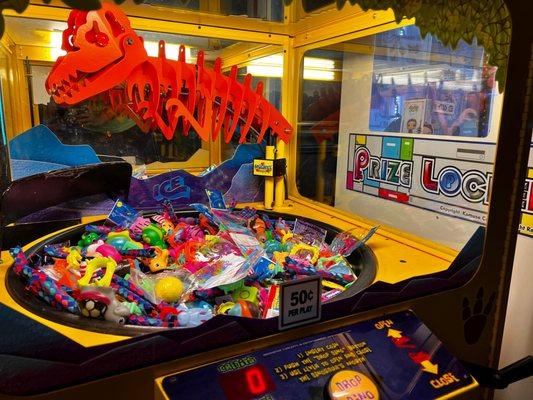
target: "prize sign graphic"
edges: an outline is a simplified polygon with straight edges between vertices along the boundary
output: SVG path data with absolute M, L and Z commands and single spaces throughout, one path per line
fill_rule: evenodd
M 495 143 L 474 143 L 462 141 L 426 139 L 372 135 L 350 134 L 346 179 L 346 189 L 379 197 L 385 199 L 406 204 L 482 224 L 486 223 L 486 218 L 492 181 L 493 162 L 495 154 Z

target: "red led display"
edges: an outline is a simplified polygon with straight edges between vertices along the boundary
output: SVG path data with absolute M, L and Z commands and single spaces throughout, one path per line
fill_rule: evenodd
M 276 387 L 274 382 L 267 369 L 262 365 L 253 365 L 236 371 L 219 374 L 219 382 L 226 396 L 227 400 L 252 400 L 264 394 L 275 391 Z

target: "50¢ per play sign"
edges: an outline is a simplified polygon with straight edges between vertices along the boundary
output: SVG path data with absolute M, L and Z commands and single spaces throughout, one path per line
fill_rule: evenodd
M 279 327 L 280 330 L 286 329 L 320 320 L 321 314 L 321 276 L 312 276 L 314 277 L 305 278 L 294 281 L 285 282 L 280 285 L 280 302 Z

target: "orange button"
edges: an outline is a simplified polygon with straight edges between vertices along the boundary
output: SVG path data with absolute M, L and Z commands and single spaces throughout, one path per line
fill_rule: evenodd
M 329 383 L 328 389 L 331 400 L 379 400 L 379 392 L 377 387 L 372 380 L 362 373 L 349 370 L 345 370 L 337 372 L 333 375 Z

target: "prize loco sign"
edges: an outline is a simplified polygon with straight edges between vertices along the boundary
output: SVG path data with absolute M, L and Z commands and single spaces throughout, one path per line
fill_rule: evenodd
M 473 143 L 469 142 L 370 135 L 350 134 L 346 182 L 347 189 L 422 208 L 483 224 L 485 224 L 493 176 L 492 172 L 496 146 L 492 143 Z M 519 232 L 533 237 L 533 168 L 530 168 L 524 187 L 522 207 L 523 213 Z
M 436 162 L 435 158 L 423 157 L 422 160 L 421 185 L 426 192 L 449 197 L 454 197 L 460 194 L 468 203 L 479 203 L 488 204 L 488 198 L 490 191 L 490 186 L 492 175 L 490 172 L 484 173 L 474 169 L 463 172 L 454 166 L 449 165 L 436 172 L 435 167 Z

